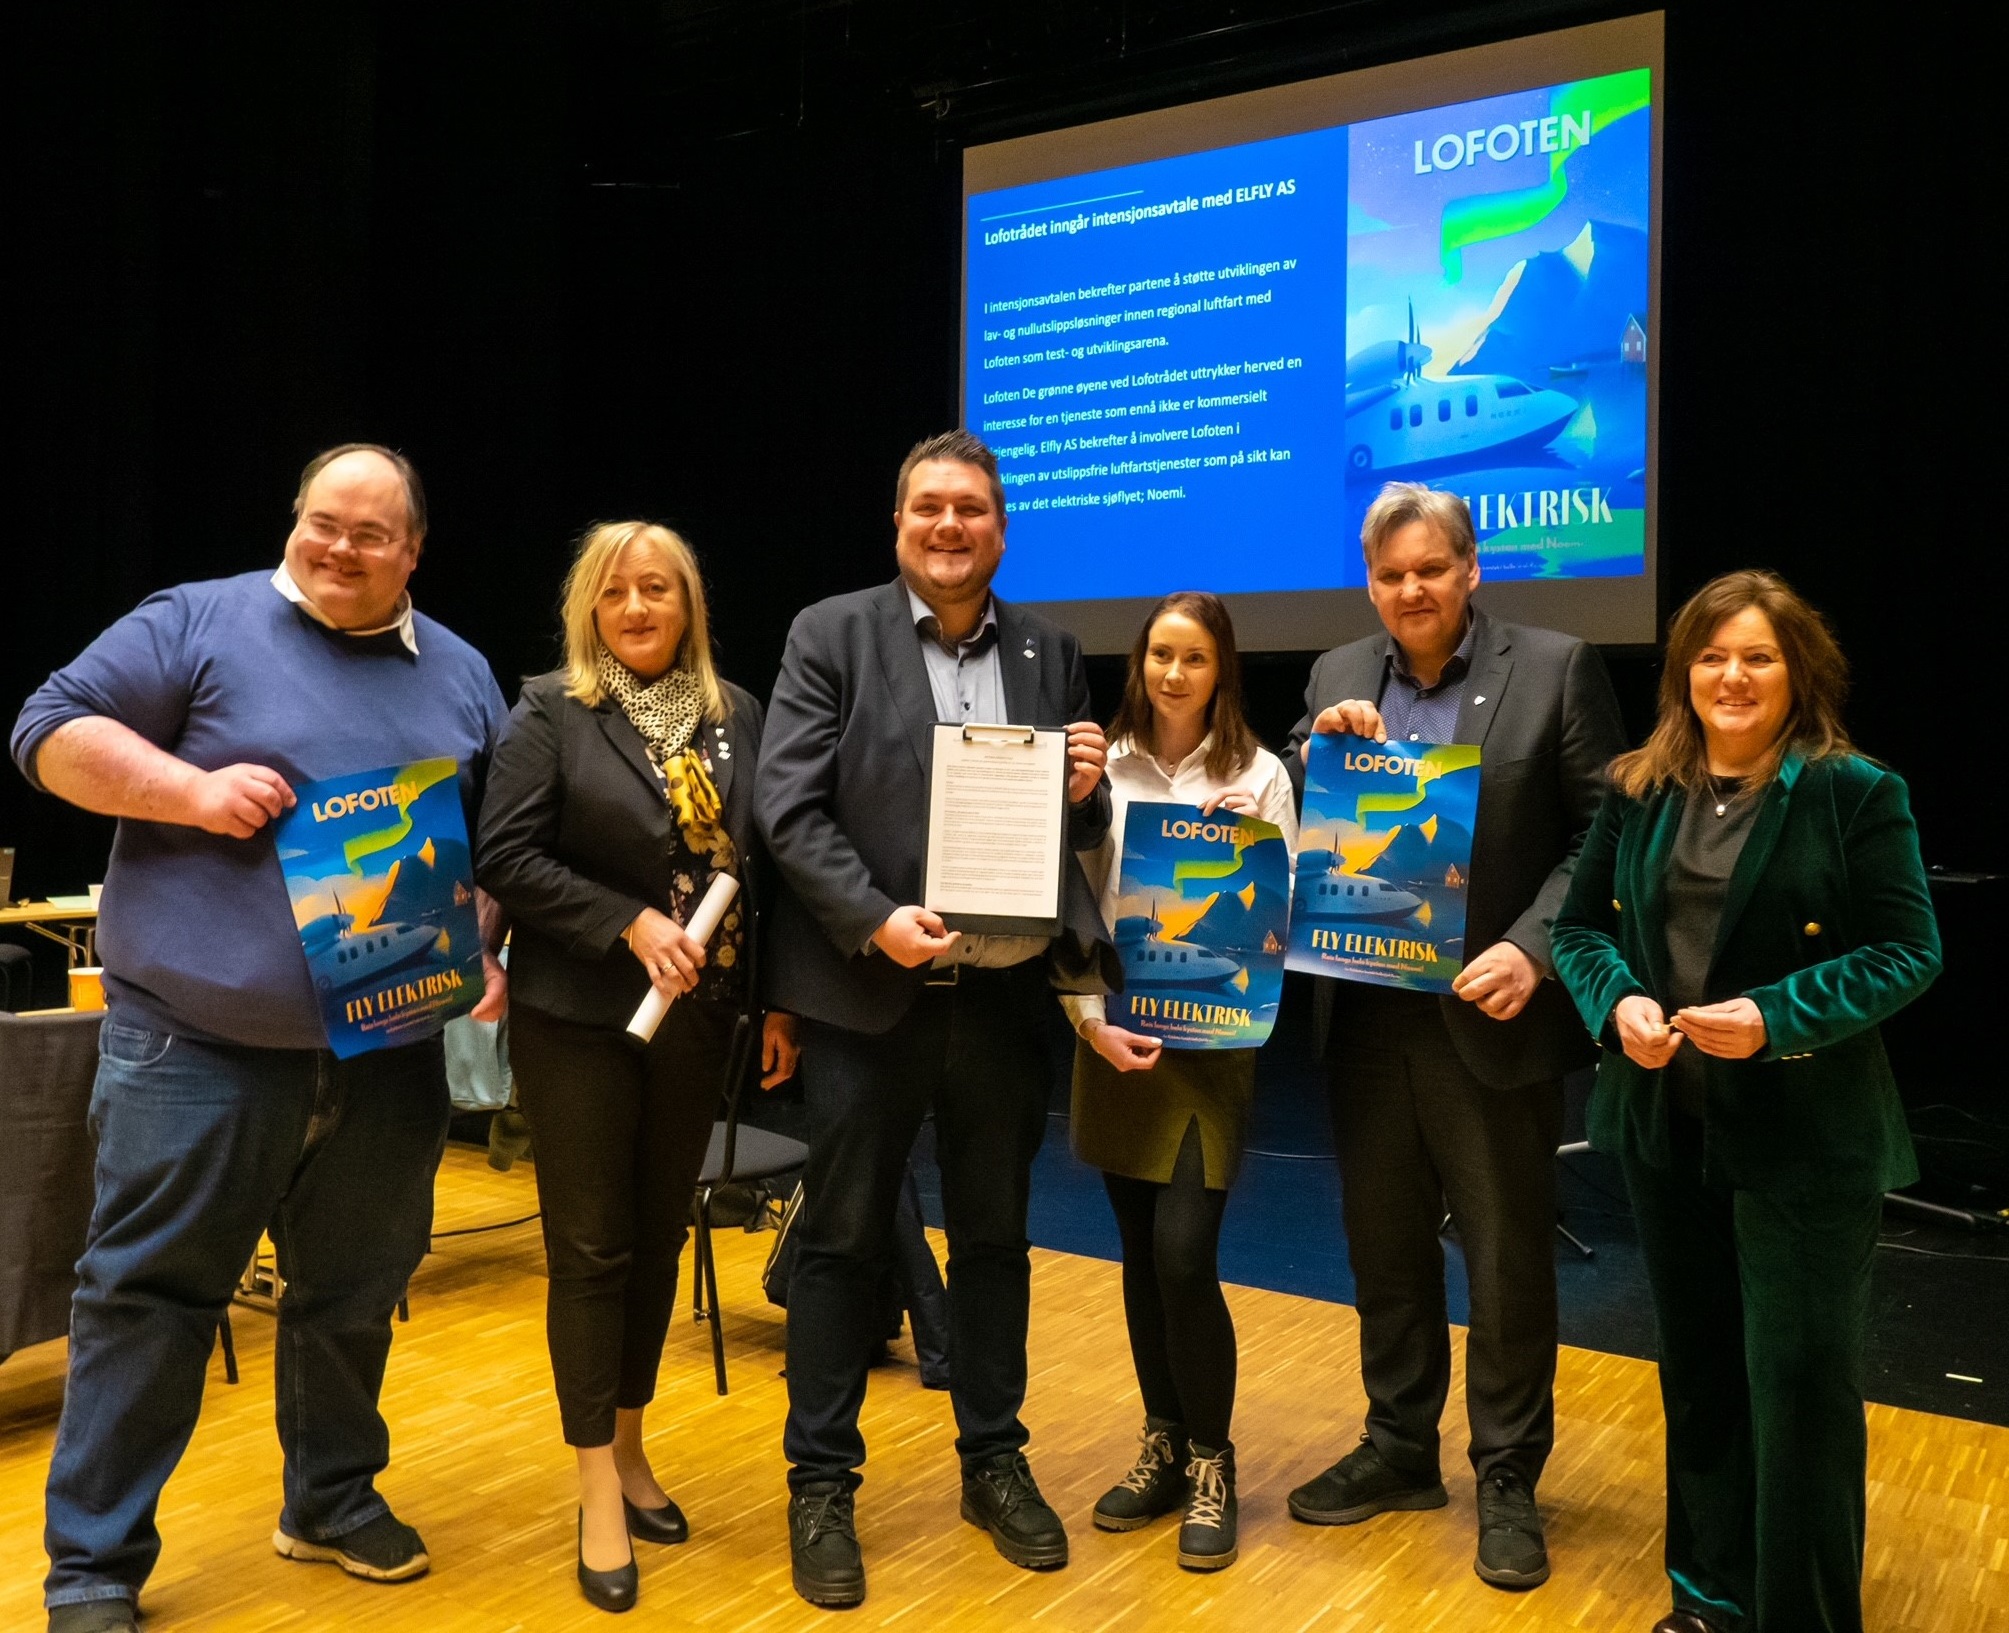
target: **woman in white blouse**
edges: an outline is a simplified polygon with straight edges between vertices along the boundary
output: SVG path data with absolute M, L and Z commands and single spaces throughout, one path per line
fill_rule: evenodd
M 1125 1315 L 1146 1417 L 1139 1460 L 1095 1506 L 1093 1522 L 1104 1530 L 1130 1531 L 1183 1507 L 1178 1562 L 1198 1571 L 1223 1568 L 1236 1558 L 1235 1468 L 1229 1433 L 1236 1377 L 1236 1339 L 1215 1262 L 1226 1195 L 1239 1165 L 1253 1092 L 1254 1049 L 1163 1051 L 1160 1041 L 1112 1023 L 1100 997 L 1067 997 L 1062 1001 L 1078 1034 L 1070 1125 L 1075 1153 L 1102 1170 L 1122 1238 Z M 1100 890 L 1104 921 L 1114 923 L 1126 813 L 1132 801 L 1180 802 L 1239 813 L 1278 825 L 1294 850 L 1297 824 L 1291 784 L 1283 764 L 1257 742 L 1244 719 L 1234 627 L 1222 602 L 1212 594 L 1179 591 L 1154 607 L 1132 650 L 1122 706 L 1109 729 L 1113 821 L 1106 845 L 1083 859 Z

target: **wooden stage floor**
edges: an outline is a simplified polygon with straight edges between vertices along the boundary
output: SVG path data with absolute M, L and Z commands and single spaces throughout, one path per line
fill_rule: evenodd
M 1454 1393 L 1444 1452 L 1452 1506 L 1347 1528 L 1309 1529 L 1288 1519 L 1284 1494 L 1351 1445 L 1362 1410 L 1352 1309 L 1265 1291 L 1230 1289 L 1244 1357 L 1236 1436 L 1242 1471 L 1242 1560 L 1223 1574 L 1196 1577 L 1176 1568 L 1172 1522 L 1124 1537 L 1093 1531 L 1088 1509 L 1129 1460 L 1139 1413 L 1128 1368 L 1114 1264 L 1036 1253 L 1028 1417 L 1035 1471 L 1071 1529 L 1073 1564 L 1051 1575 L 1016 1570 L 958 1516 L 949 1400 L 920 1389 L 905 1342 L 872 1383 L 864 1422 L 872 1454 L 858 1510 L 872 1593 L 858 1612 L 813 1612 L 789 1588 L 782 1458 L 781 1314 L 762 1301 L 757 1276 L 772 1235 L 718 1235 L 732 1394 L 715 1396 L 704 1330 L 682 1313 L 674 1325 L 649 1437 L 660 1474 L 693 1519 L 694 1541 L 679 1549 L 642 1549 L 642 1602 L 626 1626 L 774 1632 L 807 1627 L 1100 1630 L 1187 1627 L 1293 1630 L 1646 1630 L 1667 1605 L 1660 1565 L 1661 1421 L 1651 1365 L 1571 1348 L 1560 1357 L 1558 1449 L 1541 1488 L 1555 1573 L 1546 1587 L 1518 1597 L 1487 1588 L 1472 1574 L 1473 1490 Z M 426 1538 L 435 1568 L 418 1583 L 381 1587 L 275 1557 L 268 1542 L 280 1499 L 272 1418 L 270 1317 L 241 1308 L 235 1318 L 244 1382 L 228 1386 L 215 1360 L 200 1428 L 162 1503 L 163 1560 L 143 1599 L 147 1633 L 371 1627 L 376 1633 L 591 1629 L 608 1624 L 580 1598 L 573 1577 L 573 1485 L 548 1382 L 539 1233 L 529 1226 L 440 1241 L 411 1287 L 412 1323 L 399 1329 L 384 1398 L 396 1449 L 383 1491 Z M 2009 1628 L 2009 1429 L 1872 1407 L 1867 1608 L 1870 1628 L 1963 1633 Z M 41 1489 L 60 1400 L 63 1345 L 26 1350 L 0 1367 L 0 1629 L 40 1628 Z M 516 1217 L 535 1208 L 530 1173 L 493 1174 L 476 1151 L 453 1147 L 439 1179 L 439 1230 Z

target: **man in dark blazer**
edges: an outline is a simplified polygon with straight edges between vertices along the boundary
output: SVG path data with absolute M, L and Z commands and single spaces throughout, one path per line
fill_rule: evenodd
M 939 721 L 1021 724 L 1069 731 L 1069 850 L 1099 844 L 1111 821 L 1102 732 L 1095 726 L 1078 643 L 1045 620 L 996 600 L 988 588 L 1004 549 L 1005 508 L 994 456 L 974 435 L 952 431 L 912 449 L 896 483 L 898 579 L 811 606 L 795 619 L 772 697 L 757 782 L 757 816 L 785 883 L 769 948 L 771 1001 L 801 1016 L 810 1150 L 789 1305 L 787 1430 L 794 1585 L 813 1604 L 859 1603 L 866 1585 L 851 1510 L 865 1448 L 857 1426 L 870 1357 L 884 1334 L 882 1273 L 906 1161 L 924 1115 L 933 1109 L 948 1242 L 952 1380 L 964 1518 L 988 1530 L 1004 1557 L 1032 1569 L 1065 1564 L 1067 1535 L 1039 1493 L 1023 1454 L 1029 1279 L 1026 1219 L 1030 1166 L 1045 1131 L 1048 1068 L 1041 1037 L 1056 987 L 1101 992 L 1114 980 L 1113 954 L 1086 879 L 1070 855 L 1065 864 L 1060 937 L 959 936 L 921 903 L 933 729 Z
M 1553 1441 L 1553 1382 L 1557 1337 L 1552 1235 L 1563 1074 L 1588 1060 L 1592 1045 L 1553 973 L 1548 934 L 1603 790 L 1605 765 L 1625 746 L 1618 708 L 1600 658 L 1585 642 L 1550 631 L 1493 621 L 1469 600 L 1481 574 L 1469 512 L 1462 498 L 1414 484 L 1389 483 L 1367 513 L 1363 530 L 1370 596 L 1387 632 L 1329 651 L 1315 664 L 1287 762 L 1298 779 L 1312 733 L 1345 731 L 1379 740 L 1477 743 L 1483 750 L 1467 909 L 1467 961 L 1448 996 L 1343 982 L 1319 983 L 1331 1016 L 1325 1052 L 1369 1410 L 1360 1446 L 1290 1496 L 1291 1513 L 1310 1524 L 1352 1524 L 1387 1510 L 1443 1507 L 1438 1428 L 1452 1370 L 1438 1227 L 1448 1209 L 1464 1252 L 1470 1292 L 1466 1395 L 1479 1507 L 1478 1575 L 1503 1588 L 1538 1586 L 1549 1570 L 1534 1491 Z

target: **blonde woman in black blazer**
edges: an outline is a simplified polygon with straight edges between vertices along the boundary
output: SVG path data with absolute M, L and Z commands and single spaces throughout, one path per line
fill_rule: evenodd
M 494 755 L 479 831 L 477 877 L 512 918 L 512 1066 L 531 1129 L 550 1277 L 547 1327 L 564 1436 L 576 1449 L 581 1482 L 578 1574 L 586 1598 L 605 1610 L 629 1609 L 639 1586 L 629 1536 L 670 1544 L 687 1539 L 686 1520 L 658 1483 L 641 1438 L 675 1296 L 678 1262 L 738 1016 L 760 1006 L 753 975 L 755 926 L 767 891 L 751 806 L 763 711 L 753 697 L 715 675 L 701 579 L 688 545 L 668 528 L 630 521 L 598 526 L 585 535 L 564 588 L 565 668 L 528 681 Z M 708 950 L 682 929 L 717 872 L 733 873 L 743 888 Z M 762 1027 L 763 1081 L 771 1086 L 794 1071 L 794 1018 L 769 1012 Z M 648 1048 L 636 1049 L 623 1029 L 649 987 L 678 998 Z

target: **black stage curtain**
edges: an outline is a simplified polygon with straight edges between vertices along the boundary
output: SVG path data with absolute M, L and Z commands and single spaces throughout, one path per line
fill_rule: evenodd
M 431 487 L 435 529 L 415 589 L 422 605 L 487 651 L 507 691 L 554 658 L 554 601 L 569 539 L 593 518 L 648 513 L 684 529 L 706 560 L 725 671 L 764 694 L 797 606 L 890 572 L 891 475 L 905 446 L 955 413 L 960 147 L 968 142 L 1611 15 L 1624 8 L 1578 4 L 983 4 L 634 0 L 573 6 L 105 5 L 50 7 L 9 55 L 13 397 L 0 699 L 7 707 L 152 588 L 274 561 L 296 471 L 316 447 L 358 436 L 399 444 Z M 1664 605 L 1729 566 L 1773 565 L 1831 612 L 1859 676 L 1852 720 L 1864 745 L 1911 778 L 1931 862 L 1999 866 L 2000 823 L 1972 779 L 2000 750 L 1999 719 L 1978 708 L 2003 600 L 1986 435 L 1998 423 L 1981 109 L 1995 102 L 1972 23 L 1929 8 L 1730 7 L 1680 0 L 1669 7 L 1661 470 Z M 75 889 L 100 876 L 109 827 L 65 810 L 0 776 L 0 842 L 21 847 L 17 893 Z M 1256 724 L 1274 742 L 1294 719 L 1305 659 L 1284 655 L 1250 666 Z M 1611 654 L 1634 726 L 1649 717 L 1655 663 L 1644 651 Z M 1113 705 L 1118 666 L 1099 663 L 1097 695 Z

